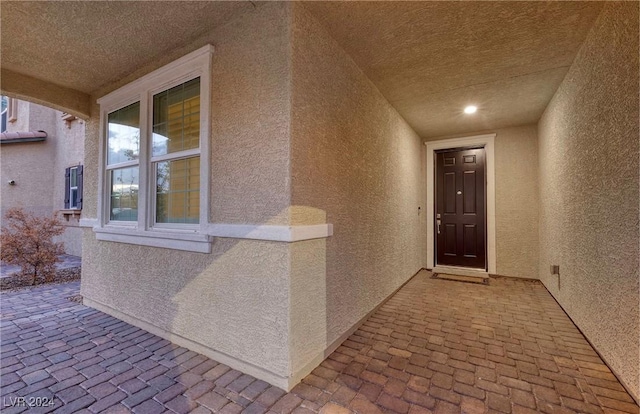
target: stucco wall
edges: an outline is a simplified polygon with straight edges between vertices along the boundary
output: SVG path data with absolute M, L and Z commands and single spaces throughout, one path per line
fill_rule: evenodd
M 3 180 L 0 184 L 2 189 L 2 218 L 8 209 L 16 207 L 41 216 L 51 216 L 53 211 L 52 185 L 50 180 L 44 178 L 50 176 L 53 169 L 54 161 L 51 155 L 54 149 L 50 139 L 44 142 L 23 143 L 3 145 L 0 151 L 1 176 Z M 13 179 L 16 184 L 12 186 L 7 183 Z M 29 160 L 24 160 L 27 155 Z
M 504 276 L 530 278 L 538 279 L 538 172 L 538 138 L 535 124 L 445 137 L 430 138 L 426 141 L 432 141 L 491 133 L 496 133 L 494 148 L 495 168 L 496 269 L 497 274 Z
M 496 207 L 496 265 L 498 275 L 538 279 L 538 215 L 539 199 L 537 171 L 538 167 L 538 145 L 536 125 L 517 127 L 496 130 L 495 155 Z
M 15 122 L 8 124 L 8 132 L 22 132 L 44 130 L 48 135 L 46 141 L 42 142 L 3 145 L 1 150 L 2 202 L 2 216 L 8 208 L 21 207 L 40 216 L 50 216 L 64 208 L 65 168 L 83 163 L 84 126 L 82 121 L 75 121 L 68 126 L 61 118 L 62 113 L 53 109 L 25 101 L 18 100 L 17 118 Z M 65 253 L 81 256 L 82 248 L 82 232 L 77 226 L 77 218 L 69 221 L 61 220 L 65 226 L 65 232 L 60 236 L 56 237 L 56 241 L 64 242 Z M 6 183 L 12 179 L 16 181 L 16 186 L 10 186 Z
M 323 344 L 314 343 L 316 347 L 330 345 L 422 267 L 425 260 L 423 215 L 419 215 L 418 206 L 424 211 L 423 182 L 421 171 L 421 143 L 418 137 L 350 58 L 301 4 L 294 3 L 292 33 L 292 104 L 291 135 L 292 224 L 332 223 L 334 235 L 326 240 L 326 256 L 314 259 L 326 262 L 326 337 Z M 305 247 L 296 245 L 296 254 L 301 254 Z M 317 248 L 310 242 L 308 250 Z
M 211 173 L 210 188 L 211 196 L 210 221 L 214 223 L 257 224 L 288 224 L 290 199 L 289 164 L 289 116 L 290 74 L 289 51 L 289 7 L 284 3 L 267 3 L 258 5 L 220 27 L 210 30 L 182 47 L 158 56 L 147 65 L 124 77 L 116 83 L 102 86 L 92 98 L 92 117 L 86 126 L 89 130 L 87 148 L 92 148 L 95 154 L 95 163 L 90 173 L 97 187 L 97 160 L 99 119 L 96 99 L 207 44 L 214 45 L 212 70 L 211 111 Z M 93 199 L 87 200 L 91 208 L 86 217 L 94 218 L 97 208 L 96 189 L 92 188 Z
M 91 229 L 85 229 L 82 293 L 93 305 L 143 326 L 173 340 L 189 339 L 190 346 L 236 368 L 285 388 L 290 371 L 289 350 L 289 289 L 290 245 L 285 243 L 218 238 L 214 240 L 211 255 L 99 241 Z M 210 221 L 215 223 L 288 224 L 289 188 L 289 6 L 281 3 L 261 5 L 218 28 L 212 29 L 183 48 L 162 57 L 116 84 L 103 88 L 99 96 L 115 89 L 189 52 L 209 43 L 214 45 L 211 108 L 212 131 L 210 139 L 211 157 L 211 206 Z M 82 215 L 86 218 L 97 218 L 97 194 L 99 131 L 98 107 L 94 104 L 85 142 L 86 205 Z
M 289 289 L 289 335 L 290 365 L 291 373 L 295 380 L 300 380 L 314 368 L 321 363 L 325 356 L 324 352 L 327 346 L 327 316 L 331 312 L 327 307 L 327 292 L 331 289 L 327 284 L 327 239 L 316 239 L 292 243 L 290 252 L 291 262 L 289 278 L 290 282 Z
M 224 355 L 258 367 L 259 372 L 243 367 L 244 371 L 266 379 L 271 375 L 286 376 L 289 365 L 287 329 L 289 246 L 284 243 L 245 240 L 217 239 L 210 255 L 173 250 L 106 242 L 97 242 L 92 231 L 85 229 L 82 283 L 82 295 L 88 299 L 171 333 L 170 340 L 180 336 L 222 354 L 204 352 L 224 363 Z
M 324 350 L 424 265 L 424 225 L 417 208 L 423 205 L 420 140 L 343 51 L 309 15 L 301 5 L 266 4 L 205 35 L 184 48 L 101 90 L 100 96 L 208 42 L 215 46 L 212 80 L 211 191 L 211 222 L 253 224 L 333 224 L 337 230 L 333 238 L 291 243 L 281 243 L 216 239 L 211 256 L 97 241 L 90 228 L 85 230 L 82 294 L 94 305 L 148 327 L 161 329 L 165 336 L 186 338 L 203 346 L 220 360 L 220 353 L 243 363 L 246 372 L 288 387 L 277 379 L 293 376 L 293 382 L 322 360 Z M 87 181 L 84 218 L 97 217 L 98 107 L 94 105 L 87 129 L 85 164 Z M 290 12 L 296 16 L 291 27 Z
M 56 146 L 55 111 L 24 101 L 18 101 L 17 120 L 13 123 L 9 123 L 6 129 L 10 132 L 22 132 L 44 130 L 49 134 L 45 142 L 37 142 L 14 144 L 5 144 L 0 147 L 1 191 L 1 209 L 3 218 L 7 209 L 17 207 L 38 215 L 51 216 L 53 212 L 53 191 L 52 174 L 54 170 Z M 15 186 L 8 185 L 8 180 L 15 180 Z M 63 170 L 61 178 L 65 179 Z
M 607 3 L 583 45 L 567 75 L 539 122 L 540 184 L 541 203 L 540 222 L 540 279 L 554 296 L 637 400 L 640 396 L 639 243 L 639 171 L 638 34 L 638 4 L 632 3 Z M 552 264 L 560 264 L 560 287 L 556 276 L 550 276 L 549 268 Z
M 65 177 L 64 176 L 66 168 L 79 165 L 83 165 L 84 159 L 84 150 L 85 126 L 84 121 L 77 119 L 69 123 L 66 122 L 61 119 L 62 113 L 55 110 L 55 131 L 57 143 L 55 147 L 55 170 L 53 184 L 53 190 L 54 210 L 57 211 L 64 208 Z M 82 229 L 78 227 L 78 217 L 69 217 L 68 222 L 59 214 L 61 221 L 67 226 L 64 233 L 58 239 L 64 243 L 66 253 L 71 255 L 82 256 Z

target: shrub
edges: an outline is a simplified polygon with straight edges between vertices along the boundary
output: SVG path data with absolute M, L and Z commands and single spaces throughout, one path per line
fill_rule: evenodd
M 63 243 L 53 241 L 53 237 L 64 233 L 64 228 L 56 217 L 40 217 L 30 214 L 19 208 L 14 208 L 7 211 L 5 215 L 5 224 L 0 235 L 0 259 L 6 263 L 21 266 L 20 275 L 33 278 L 30 284 L 34 285 L 42 279 L 46 282 L 53 282 L 55 275 L 55 263 L 61 260 L 57 257 L 63 253 Z

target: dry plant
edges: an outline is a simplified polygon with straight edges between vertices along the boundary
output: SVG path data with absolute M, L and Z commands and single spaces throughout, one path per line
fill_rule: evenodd
M 55 264 L 60 260 L 58 256 L 63 253 L 63 243 L 53 241 L 53 237 L 64 233 L 64 228 L 56 217 L 40 217 L 30 214 L 19 208 L 12 208 L 5 213 L 5 223 L 0 234 L 0 259 L 5 263 L 17 265 L 21 267 L 20 275 L 33 278 L 31 284 L 34 285 L 42 279 L 46 282 L 52 282 L 55 277 Z

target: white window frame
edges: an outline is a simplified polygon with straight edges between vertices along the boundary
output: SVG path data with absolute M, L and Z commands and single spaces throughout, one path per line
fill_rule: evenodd
M 98 99 L 100 107 L 100 143 L 99 166 L 98 222 L 94 229 L 98 240 L 111 241 L 207 253 L 211 252 L 210 237 L 207 233 L 209 226 L 209 190 L 210 152 L 209 148 L 211 117 L 210 107 L 211 65 L 213 46 L 207 45 Z M 163 157 L 152 157 L 153 95 L 199 77 L 200 79 L 200 145 L 198 149 L 182 151 L 171 155 L 171 159 L 200 155 L 200 189 L 199 224 L 155 223 L 155 176 L 152 163 Z M 138 160 L 117 164 L 117 167 L 123 167 L 127 164 L 138 165 L 139 171 L 138 215 L 137 221 L 110 221 L 110 183 L 109 172 L 113 166 L 107 167 L 108 114 L 136 102 L 140 102 L 140 144 Z

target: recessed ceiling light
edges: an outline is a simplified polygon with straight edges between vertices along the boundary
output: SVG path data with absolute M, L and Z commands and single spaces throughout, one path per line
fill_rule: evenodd
M 471 105 L 466 107 L 465 106 L 464 113 L 468 114 L 472 114 L 476 112 L 478 107 Z

